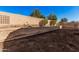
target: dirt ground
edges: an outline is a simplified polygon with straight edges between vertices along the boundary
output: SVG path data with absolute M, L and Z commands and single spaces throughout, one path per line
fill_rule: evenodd
M 24 52 L 79 52 L 79 30 L 75 29 L 59 29 L 49 32 L 41 34 L 31 36 L 18 39 L 18 40 L 15 40 L 7 43 L 8 45 L 13 44 L 14 45 L 14 49 L 11 45 L 11 48 L 10 46 L 6 48 L 10 48 L 9 49 L 9 51 Z M 14 42 L 16 41 L 16 43 Z M 6 47 L 6 43 L 5 46 Z

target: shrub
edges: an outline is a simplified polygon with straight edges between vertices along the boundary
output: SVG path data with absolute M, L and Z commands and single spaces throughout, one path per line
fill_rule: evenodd
M 48 20 L 41 20 L 39 23 L 40 28 L 41 27 L 45 26 L 48 22 Z
M 56 23 L 56 20 L 51 20 L 50 22 L 50 26 L 52 26 L 53 24 L 53 27 Z

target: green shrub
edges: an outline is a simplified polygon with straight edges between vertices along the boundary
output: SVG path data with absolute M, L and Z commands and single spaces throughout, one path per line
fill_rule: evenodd
M 41 27 L 45 26 L 48 22 L 48 20 L 41 20 L 39 23 L 40 28 Z
M 52 26 L 53 24 L 53 27 L 56 23 L 56 20 L 50 20 L 50 26 Z

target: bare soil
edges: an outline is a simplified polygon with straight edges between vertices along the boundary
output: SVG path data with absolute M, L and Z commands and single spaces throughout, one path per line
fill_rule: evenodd
M 48 32 L 40 34 L 27 37 L 23 37 L 17 40 L 7 42 L 3 43 L 6 44 L 3 46 L 9 49 L 9 51 L 24 52 L 79 52 L 79 30 L 77 29 L 58 29 L 56 30 L 55 30 Z M 7 45 L 13 44 L 14 46 L 13 47 L 11 46 L 8 47 L 5 45 L 9 44 Z

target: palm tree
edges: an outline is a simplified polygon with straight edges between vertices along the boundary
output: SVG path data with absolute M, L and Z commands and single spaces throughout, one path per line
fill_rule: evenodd
M 40 9 L 37 9 L 33 10 L 33 11 L 30 16 L 40 18 L 45 18 L 45 16 L 41 14 L 42 13 L 38 10 Z

